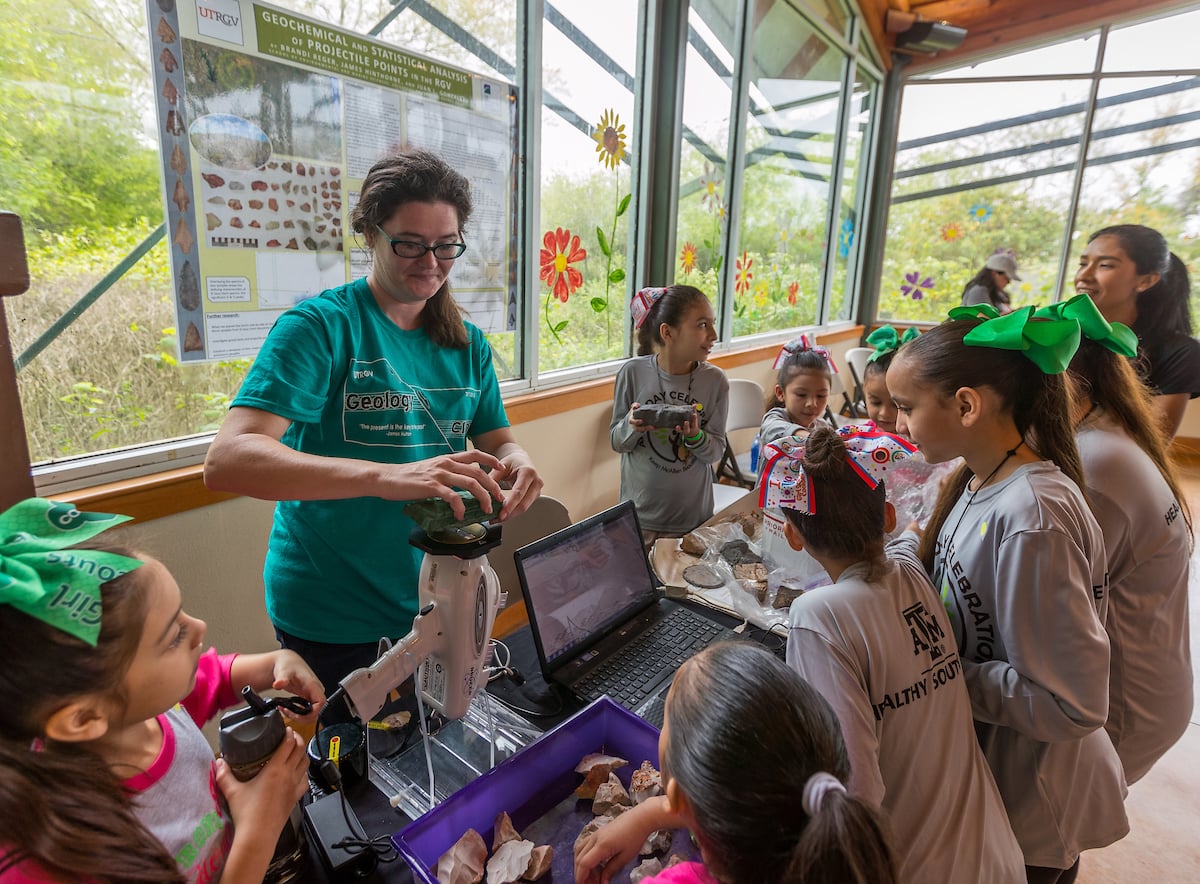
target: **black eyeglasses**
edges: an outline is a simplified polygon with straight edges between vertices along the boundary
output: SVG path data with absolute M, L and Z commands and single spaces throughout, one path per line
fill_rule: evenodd
M 465 242 L 442 243 L 431 246 L 420 242 L 392 239 L 380 226 L 376 225 L 378 231 L 387 239 L 394 254 L 398 257 L 409 259 L 420 259 L 428 252 L 432 252 L 438 260 L 451 260 L 460 257 L 466 250 Z

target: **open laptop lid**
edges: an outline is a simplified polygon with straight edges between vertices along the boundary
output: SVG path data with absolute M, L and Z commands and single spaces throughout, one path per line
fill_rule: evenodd
M 659 593 L 644 550 L 634 504 L 628 500 L 515 551 L 514 559 L 542 672 L 548 677 L 587 651 L 602 638 L 659 600 Z

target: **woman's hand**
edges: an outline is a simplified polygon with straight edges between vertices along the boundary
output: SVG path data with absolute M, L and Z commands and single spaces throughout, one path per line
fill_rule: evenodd
M 311 714 L 299 716 L 284 707 L 280 709 L 286 717 L 303 721 L 314 721 L 325 701 L 326 697 L 323 685 L 305 661 L 293 651 L 287 649 L 271 653 L 274 658 L 272 666 L 272 689 L 285 691 L 308 700 L 313 704 Z
M 494 512 L 494 501 L 505 501 L 505 495 L 496 479 L 503 476 L 505 468 L 500 459 L 478 448 L 405 464 L 380 464 L 381 478 L 378 496 L 385 499 L 406 501 L 428 498 L 439 498 L 447 502 L 456 518 L 461 520 L 465 514 L 465 504 L 455 489 L 462 489 L 478 499 L 484 512 Z
M 509 486 L 499 518 L 503 521 L 525 512 L 540 495 L 544 484 L 527 453 L 522 449 L 514 445 L 511 450 L 500 458 L 501 467 L 493 477 Z
M 293 730 L 287 729 L 285 736 L 266 764 L 253 779 L 242 783 L 235 777 L 224 759 L 216 759 L 215 772 L 217 785 L 227 804 L 235 825 L 235 841 L 240 835 L 250 839 L 256 838 L 267 845 L 268 855 L 296 803 L 307 790 L 308 761 L 303 738 Z
M 591 835 L 576 848 L 574 869 L 576 884 L 606 884 L 634 858 L 649 835 L 660 828 L 673 828 L 677 820 L 667 807 L 667 800 L 664 795 L 647 800 L 623 813 Z

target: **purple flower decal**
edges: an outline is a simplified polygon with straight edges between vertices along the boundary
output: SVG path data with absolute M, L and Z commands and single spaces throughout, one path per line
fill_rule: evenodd
M 926 290 L 932 289 L 934 285 L 934 281 L 932 277 L 927 276 L 923 278 L 919 271 L 913 271 L 905 275 L 905 284 L 900 287 L 901 293 L 915 301 L 923 299 Z

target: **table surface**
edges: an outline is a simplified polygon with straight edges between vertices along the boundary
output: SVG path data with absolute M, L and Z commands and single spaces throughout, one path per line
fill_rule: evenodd
M 524 715 L 541 730 L 547 730 L 581 709 L 583 704 L 560 689 L 547 684 L 542 677 L 523 605 L 518 604 L 498 618 L 495 633 L 502 636 L 511 653 L 511 662 L 524 676 L 524 683 L 518 686 L 507 678 L 488 685 L 488 691 L 503 701 L 526 710 L 547 710 L 547 715 Z M 349 798 L 363 828 L 370 836 L 391 835 L 403 828 L 410 821 L 408 817 L 391 807 L 383 793 L 369 783 L 363 783 Z M 380 864 L 372 875 L 351 880 L 371 882 L 413 882 L 412 874 L 402 859 Z M 318 882 L 331 881 L 310 843 L 309 872 L 300 880 Z M 779 653 L 783 653 L 783 639 L 754 628 L 747 634 Z M 737 626 L 740 621 L 694 602 L 683 602 L 726 626 Z

